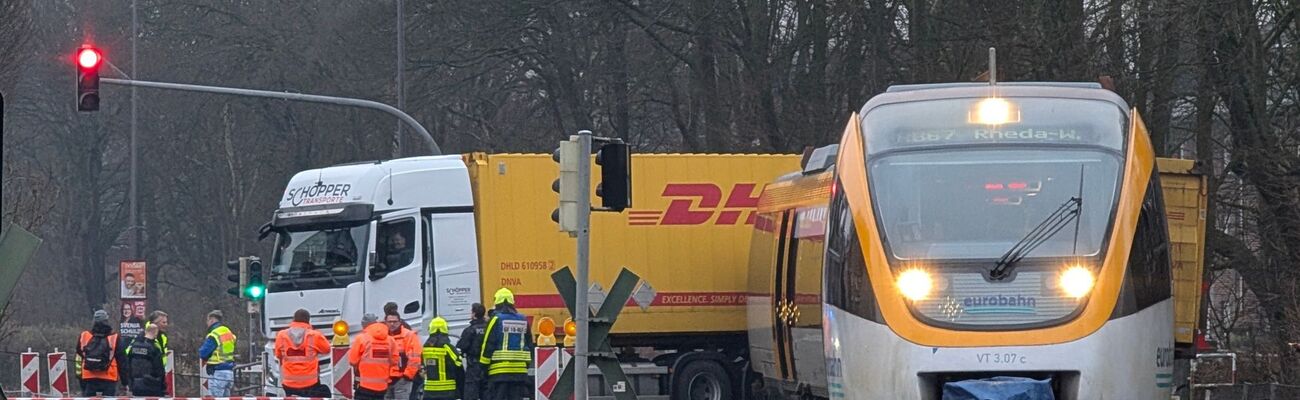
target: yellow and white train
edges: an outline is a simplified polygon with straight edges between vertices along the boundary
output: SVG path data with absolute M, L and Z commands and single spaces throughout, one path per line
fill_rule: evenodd
M 839 144 L 811 152 L 803 169 L 767 185 L 761 197 L 751 250 L 748 311 L 751 366 L 772 389 L 834 399 L 940 399 L 945 385 L 960 381 L 1008 377 L 1031 378 L 1049 387 L 1055 399 L 1168 399 L 1172 387 L 1175 342 L 1171 247 L 1155 154 L 1140 116 L 1116 94 L 1090 82 L 898 85 L 873 98 L 851 118 Z

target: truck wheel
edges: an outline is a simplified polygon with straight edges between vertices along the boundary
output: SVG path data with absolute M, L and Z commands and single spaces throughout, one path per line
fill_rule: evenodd
M 726 370 L 716 362 L 710 361 L 696 361 L 688 364 L 676 374 L 673 395 L 674 400 L 725 400 L 733 398 L 731 379 Z

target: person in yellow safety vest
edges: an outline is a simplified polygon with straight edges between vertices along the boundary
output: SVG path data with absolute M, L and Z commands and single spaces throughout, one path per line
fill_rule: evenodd
M 234 378 L 234 356 L 236 344 L 236 337 L 227 326 L 222 325 L 223 313 L 219 310 L 213 310 L 206 316 L 209 330 L 203 343 L 199 349 L 200 358 L 205 362 L 205 368 L 209 377 L 208 386 L 211 396 L 216 397 L 229 397 Z
M 423 399 L 461 399 L 460 388 L 464 373 L 461 361 L 456 349 L 452 344 L 449 336 L 447 321 L 441 317 L 435 317 L 429 324 L 430 335 L 423 345 L 422 356 L 425 378 L 423 386 L 424 391 Z
M 533 344 L 527 319 L 515 310 L 513 293 L 504 287 L 494 294 L 495 313 L 488 323 L 479 362 L 487 366 L 488 384 L 488 399 L 497 400 L 514 400 L 530 397 L 532 389 L 528 372 Z
M 167 313 L 160 310 L 155 310 L 149 315 L 145 325 L 146 328 L 151 325 L 155 325 L 159 327 L 159 332 L 155 342 L 155 347 L 159 349 L 164 356 L 164 366 L 166 362 L 166 354 L 169 350 L 166 332 L 169 327 L 169 317 Z

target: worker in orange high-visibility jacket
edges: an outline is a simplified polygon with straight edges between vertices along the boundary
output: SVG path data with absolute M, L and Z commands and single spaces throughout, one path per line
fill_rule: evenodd
M 396 343 L 388 334 L 388 329 L 384 324 L 376 323 L 379 319 L 373 314 L 366 314 L 363 318 L 363 330 L 353 341 L 348 353 L 349 362 L 358 376 L 356 389 L 354 395 L 354 400 L 383 400 L 389 386 L 390 372 L 391 368 L 400 362 Z
M 390 400 L 410 400 L 412 393 L 414 381 L 421 368 L 422 347 L 419 337 L 415 332 L 403 325 L 400 315 L 396 313 L 396 307 L 390 312 L 385 311 L 384 322 L 387 328 L 389 336 L 394 340 L 399 358 L 399 362 L 390 369 L 390 384 L 385 399 Z
M 93 326 L 90 331 L 82 331 L 76 352 L 76 368 L 81 381 L 81 385 L 84 397 L 116 396 L 118 386 L 120 382 L 118 369 L 121 362 L 125 361 L 123 357 L 125 352 L 118 348 L 118 334 L 114 333 L 108 319 L 108 313 L 103 310 L 96 310 L 93 314 Z
M 310 312 L 304 309 L 299 309 L 294 313 L 293 321 L 288 328 L 280 331 L 276 335 L 274 352 L 281 365 L 281 381 L 286 396 L 313 397 L 327 398 L 331 395 L 330 389 L 319 381 L 319 357 L 323 354 L 330 354 L 330 344 L 322 333 L 314 329 L 309 322 L 311 317 Z

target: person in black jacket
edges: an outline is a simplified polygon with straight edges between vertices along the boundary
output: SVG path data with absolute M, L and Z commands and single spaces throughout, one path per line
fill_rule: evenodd
M 146 326 L 144 334 L 133 341 L 128 351 L 130 378 L 129 388 L 133 396 L 148 397 L 160 397 L 166 395 L 165 378 L 164 355 L 157 341 L 159 330 L 158 325 L 151 324 Z
M 462 387 L 463 400 L 478 400 L 484 397 L 486 389 L 486 377 L 483 365 L 479 363 L 479 358 L 486 327 L 485 308 L 481 303 L 473 303 L 472 308 L 472 319 L 469 326 L 465 328 L 457 341 L 456 346 L 463 356 L 466 370 Z

